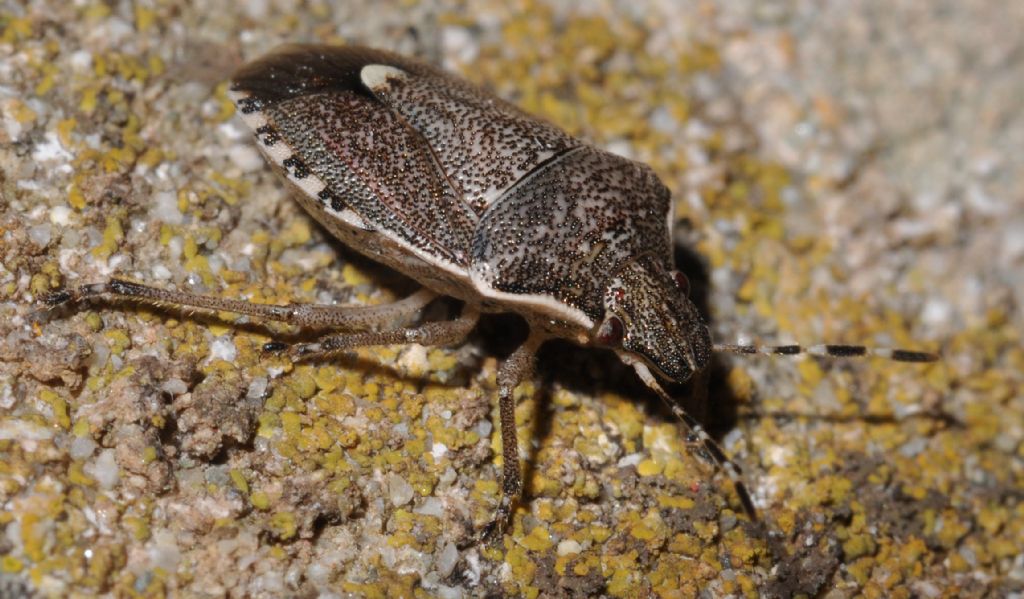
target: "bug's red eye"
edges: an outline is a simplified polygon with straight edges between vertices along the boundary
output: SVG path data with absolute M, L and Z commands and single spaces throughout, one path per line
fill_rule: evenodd
M 689 295 L 690 287 L 690 283 L 688 277 L 683 273 L 679 271 L 673 271 L 673 278 L 676 286 L 684 295 Z
M 622 343 L 624 332 L 623 322 L 619 317 L 612 315 L 607 318 L 602 324 L 597 333 L 595 339 L 598 344 L 609 347 L 618 346 Z
M 612 292 L 614 298 L 617 302 L 621 302 L 625 297 L 625 293 L 624 289 L 620 288 L 615 288 Z

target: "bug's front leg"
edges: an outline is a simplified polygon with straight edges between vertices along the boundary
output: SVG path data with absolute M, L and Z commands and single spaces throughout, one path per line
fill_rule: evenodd
M 520 497 L 522 490 L 522 484 L 517 432 L 515 417 L 515 402 L 513 392 L 520 383 L 531 376 L 534 367 L 536 352 L 546 339 L 545 335 L 539 332 L 531 332 L 526 341 L 512 353 L 499 370 L 497 377 L 499 393 L 500 430 L 502 442 L 503 467 L 502 482 L 502 496 L 493 520 L 482 531 L 482 538 L 502 535 L 509 522 L 514 504 Z

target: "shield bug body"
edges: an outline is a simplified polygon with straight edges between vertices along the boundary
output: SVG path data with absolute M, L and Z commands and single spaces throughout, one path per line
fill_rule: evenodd
M 243 121 L 253 130 L 260 149 L 297 190 L 297 199 L 311 215 L 350 247 L 417 280 L 426 289 L 392 305 L 364 308 L 308 305 L 273 306 L 162 290 L 118 279 L 57 293 L 46 300 L 51 305 L 94 297 L 114 297 L 237 312 L 314 328 L 351 330 L 299 345 L 267 344 L 268 351 L 286 352 L 294 359 L 317 359 L 358 346 L 405 343 L 444 344 L 459 342 L 472 330 L 481 312 L 517 312 L 529 322 L 530 336 L 502 365 L 497 376 L 504 461 L 503 494 L 494 523 L 501 529 L 521 488 L 512 390 L 531 372 L 535 353 L 544 341 L 555 337 L 612 349 L 671 407 L 688 429 L 688 440 L 730 476 L 747 512 L 755 514 L 738 470 L 694 420 L 662 390 L 657 378 L 681 383 L 704 371 L 713 351 L 825 354 L 835 356 L 873 354 L 906 361 L 930 361 L 932 354 L 851 346 L 716 346 L 688 294 L 686 277 L 674 268 L 670 233 L 672 210 L 670 192 L 649 167 L 591 146 L 462 80 L 412 59 L 368 48 L 291 45 L 243 67 L 232 80 L 231 93 Z M 465 303 L 461 315 L 454 320 L 388 330 L 373 330 L 399 316 L 416 314 L 436 296 L 451 296 Z

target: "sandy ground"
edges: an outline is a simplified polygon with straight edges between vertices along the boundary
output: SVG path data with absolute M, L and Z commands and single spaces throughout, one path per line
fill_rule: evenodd
M 1024 287 L 1024 5 L 1000 2 L 592 2 L 372 2 L 249 2 L 204 9 L 174 0 L 130 3 L 40 1 L 0 7 L 0 596 L 413 596 L 678 597 L 707 596 L 944 597 L 1019 596 L 1024 590 L 1024 414 L 1021 298 Z M 285 41 L 357 42 L 418 55 L 453 70 L 598 145 L 652 165 L 676 197 L 678 252 L 721 342 L 845 342 L 940 351 L 939 364 L 722 356 L 716 364 L 707 405 L 692 405 L 744 469 L 762 521 L 751 524 L 727 481 L 690 454 L 670 415 L 612 355 L 556 343 L 544 350 L 536 380 L 520 389 L 518 414 L 529 491 L 506 536 L 490 546 L 472 542 L 500 497 L 495 369 L 526 332 L 515 318 L 489 318 L 462 348 L 371 348 L 335 362 L 292 365 L 260 354 L 267 340 L 307 338 L 309 334 L 220 315 L 107 304 L 34 315 L 45 292 L 114 276 L 260 302 L 383 303 L 409 293 L 415 286 L 336 243 L 301 212 L 263 161 L 224 93 L 232 70 Z

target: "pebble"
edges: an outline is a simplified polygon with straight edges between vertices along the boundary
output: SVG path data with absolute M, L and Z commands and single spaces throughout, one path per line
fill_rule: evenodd
M 166 531 L 159 531 L 154 533 L 153 540 L 148 552 L 151 567 L 158 567 L 167 572 L 175 572 L 181 559 L 181 553 L 173 533 Z
M 443 577 L 448 577 L 454 569 L 458 561 L 459 556 L 457 548 L 454 544 L 449 542 L 443 548 L 437 558 L 436 564 L 436 568 L 439 574 Z
M 244 172 L 252 172 L 264 168 L 264 160 L 260 155 L 253 145 L 247 143 L 232 146 L 228 151 L 228 156 L 232 163 Z
M 76 437 L 72 442 L 69 449 L 69 454 L 72 459 L 77 460 L 83 460 L 92 456 L 97 446 L 91 437 Z
M 427 497 L 412 511 L 417 514 L 440 518 L 444 516 L 444 508 L 443 503 L 438 497 Z
M 265 396 L 269 382 L 268 377 L 257 377 L 251 381 L 247 390 L 246 397 L 248 399 L 260 399 Z
M 162 383 L 161 390 L 173 396 L 181 395 L 189 391 L 186 382 L 177 377 L 168 379 Z
M 152 206 L 150 213 L 153 220 L 173 225 L 182 224 L 183 216 L 178 207 L 178 199 L 175 193 L 168 191 L 154 193 Z
M 30 227 L 28 230 L 29 239 L 37 246 L 41 248 L 46 247 L 51 242 L 51 226 L 45 223 Z
M 112 489 L 119 481 L 119 472 L 117 464 L 115 460 L 113 449 L 104 449 L 99 454 L 95 460 L 86 465 L 84 469 L 86 473 L 93 477 L 103 489 L 108 490 Z
M 399 507 L 408 503 L 412 498 L 414 494 L 414 488 L 402 477 L 395 474 L 391 474 L 387 477 L 389 497 L 392 503 L 395 507 Z
M 558 556 L 564 556 L 572 554 L 577 554 L 582 551 L 582 547 L 579 542 L 572 539 L 567 539 L 559 542 L 557 546 L 557 552 Z
M 210 360 L 217 359 L 223 360 L 229 362 L 234 362 L 237 356 L 237 350 L 232 337 L 229 333 L 218 337 L 213 340 L 210 345 Z
M 49 215 L 50 222 L 55 225 L 60 226 L 68 226 L 70 223 L 70 218 L 72 211 L 70 207 L 61 205 L 51 208 Z

